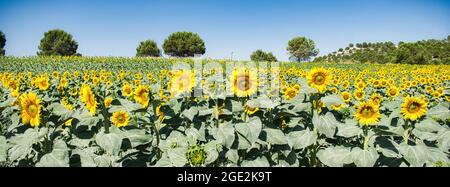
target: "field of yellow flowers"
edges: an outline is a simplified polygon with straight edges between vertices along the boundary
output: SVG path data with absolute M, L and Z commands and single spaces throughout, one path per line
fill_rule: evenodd
M 90 57 L 30 57 L 24 58 L 2 57 L 0 64 L 0 166 L 160 166 L 294 166 L 330 166 L 334 167 L 349 166 L 413 166 L 450 166 L 450 112 L 449 107 L 450 65 L 353 64 L 309 63 L 258 63 L 254 66 L 236 65 L 229 67 L 236 62 L 221 60 L 203 60 L 199 63 L 189 59 Z M 173 68 L 180 61 L 191 68 Z

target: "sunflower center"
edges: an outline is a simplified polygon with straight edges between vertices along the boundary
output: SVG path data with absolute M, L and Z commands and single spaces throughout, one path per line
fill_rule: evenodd
M 125 119 L 126 118 L 122 115 L 119 115 L 117 118 L 119 123 L 124 123 Z
M 396 93 L 396 91 L 392 89 L 389 91 L 390 95 L 395 95 Z
M 370 107 L 364 107 L 362 110 L 362 115 L 367 118 L 372 116 L 373 114 L 373 109 Z
M 237 86 L 239 90 L 241 90 L 246 91 L 250 89 L 250 84 L 249 77 L 247 76 L 243 76 L 245 77 L 240 77 L 237 81 Z
M 33 105 L 29 105 L 28 108 L 28 114 L 33 117 L 35 117 L 37 113 L 38 109 L 38 107 L 36 105 L 32 104 Z
M 420 104 L 418 103 L 413 102 L 410 106 L 409 105 L 408 111 L 412 113 L 417 112 L 420 108 Z
M 319 84 L 323 84 L 324 83 L 324 79 L 325 79 L 323 75 L 322 74 L 318 74 L 315 79 L 315 83 L 321 85 Z

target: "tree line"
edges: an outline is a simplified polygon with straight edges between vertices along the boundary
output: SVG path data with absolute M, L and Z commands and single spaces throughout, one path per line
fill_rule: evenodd
M 400 42 L 396 45 L 391 42 L 382 42 L 374 43 L 366 42 L 353 44 L 352 42 L 346 47 L 333 52 L 326 55 L 314 58 L 314 62 L 351 62 L 364 63 L 368 62 L 379 63 L 397 63 L 420 64 L 431 64 L 450 63 L 450 34 L 446 39 L 440 40 L 425 40 L 414 42 Z M 161 50 L 155 41 L 150 39 L 141 41 L 136 49 L 136 56 L 141 57 L 162 57 L 162 50 L 166 55 L 174 57 L 193 57 L 196 55 L 203 55 L 206 51 L 205 44 L 201 37 L 196 33 L 185 31 L 171 33 L 164 41 Z M 46 32 L 40 42 L 37 54 L 39 56 L 82 56 L 77 52 L 78 44 L 73 38 L 71 34 L 59 29 L 54 29 Z M 314 41 L 305 37 L 295 37 L 288 42 L 286 49 L 289 55 L 289 59 L 294 62 L 309 61 L 314 57 L 318 55 L 319 51 L 316 47 Z M 278 61 L 274 54 L 258 49 L 250 55 L 251 61 L 266 61 L 271 62 Z M 4 47 L 6 43 L 6 37 L 0 30 L 0 56 L 5 55 Z
M 417 41 L 418 42 L 400 42 L 397 44 L 390 42 L 384 42 L 370 43 L 366 42 L 353 44 L 351 42 L 346 48 L 339 48 L 338 50 L 323 56 L 318 57 L 313 60 L 316 62 L 333 62 L 344 63 L 348 62 L 365 63 L 381 63 L 379 64 L 389 63 L 424 64 L 450 64 L 450 34 L 446 39 L 438 40 L 434 39 Z
M 193 57 L 196 55 L 203 55 L 206 51 L 205 44 L 201 37 L 196 33 L 184 31 L 171 33 L 164 41 L 162 48 L 166 55 L 174 57 Z M 81 54 L 77 52 L 78 44 L 73 38 L 71 34 L 59 29 L 54 29 L 46 32 L 40 42 L 37 54 L 39 56 L 81 56 Z M 303 37 L 297 37 L 289 41 L 287 49 L 291 57 L 295 61 L 305 61 L 317 55 L 318 51 L 315 47 L 314 42 L 310 39 Z M 141 41 L 136 49 L 136 56 L 141 57 L 162 57 L 162 52 L 154 40 L 149 39 L 147 40 Z M 277 61 L 276 57 L 270 52 L 265 52 L 260 49 L 258 49 L 250 55 L 252 61 L 268 61 L 270 62 Z M 6 40 L 5 36 L 0 30 L 0 56 L 5 54 L 4 48 Z

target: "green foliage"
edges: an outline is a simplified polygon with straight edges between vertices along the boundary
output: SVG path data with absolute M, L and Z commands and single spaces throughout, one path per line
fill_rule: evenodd
M 136 56 L 141 57 L 157 57 L 161 56 L 161 54 L 160 50 L 157 45 L 153 40 L 147 40 L 140 42 L 140 43 L 136 50 Z
M 319 52 L 319 50 L 315 48 L 315 44 L 313 40 L 303 37 L 296 37 L 294 38 L 288 42 L 288 45 L 287 50 L 291 56 L 292 61 L 307 61 L 312 57 L 316 56 Z
M 6 42 L 6 38 L 3 32 L 1 30 L 0 32 L 0 56 L 4 56 L 5 54 L 4 45 L 5 47 Z
M 270 62 L 276 62 L 277 60 L 275 56 L 270 52 L 265 52 L 260 49 L 258 49 L 252 53 L 250 57 L 252 61 L 256 61 L 259 62 L 263 61 Z
M 448 39 L 442 40 L 426 40 L 409 43 L 405 42 L 401 42 L 396 46 L 391 42 L 367 43 L 368 42 L 358 43 L 356 45 L 350 44 L 344 49 L 340 48 L 339 50 L 323 56 L 318 57 L 313 60 L 316 62 L 351 62 L 364 63 L 369 62 L 385 64 L 386 63 L 396 63 L 419 64 L 446 64 L 450 63 L 450 43 Z
M 54 29 L 44 33 L 44 37 L 41 39 L 39 47 L 38 46 L 39 50 L 37 53 L 38 56 L 79 56 L 81 55 L 77 53 L 78 43 L 74 40 L 70 34 L 62 30 L 58 29 Z
M 174 32 L 176 33 L 172 33 L 167 39 L 166 38 L 163 44 L 163 49 L 165 54 L 176 57 L 192 57 L 196 55 L 197 54 L 201 54 L 202 56 L 205 52 L 205 44 L 198 34 L 190 32 Z

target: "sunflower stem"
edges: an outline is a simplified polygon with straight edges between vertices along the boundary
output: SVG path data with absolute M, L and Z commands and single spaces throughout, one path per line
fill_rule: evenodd
M 405 128 L 403 139 L 404 137 L 404 141 L 407 145 L 409 140 L 410 134 L 411 129 L 409 120 L 405 120 L 405 124 L 406 130 Z
M 369 139 L 368 134 L 368 130 L 369 130 L 367 126 L 363 126 L 364 137 L 363 148 L 365 150 L 367 150 L 368 146 Z

